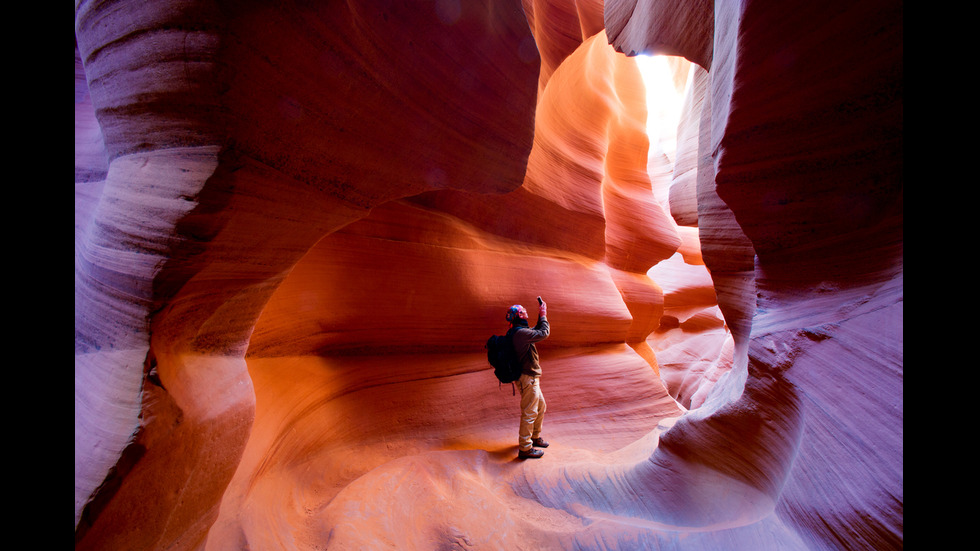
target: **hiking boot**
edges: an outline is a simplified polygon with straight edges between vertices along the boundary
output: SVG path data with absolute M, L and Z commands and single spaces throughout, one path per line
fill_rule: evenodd
M 540 438 L 541 437 L 532 439 L 532 445 L 533 447 L 542 448 L 547 448 L 549 445 L 549 443 Z
M 519 459 L 539 458 L 543 456 L 544 452 L 541 450 L 531 448 L 533 449 L 526 451 L 520 450 L 518 456 Z

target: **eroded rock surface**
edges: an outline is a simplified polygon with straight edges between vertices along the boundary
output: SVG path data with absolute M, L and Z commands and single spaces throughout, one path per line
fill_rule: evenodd
M 75 426 L 76 549 L 432 549 L 436 548 L 749 549 L 902 548 L 903 538 L 902 6 L 878 0 L 799 6 L 767 2 L 523 1 L 416 3 L 106 2 L 76 3 Z M 517 398 L 493 378 L 482 347 L 488 335 L 506 330 L 502 312 L 513 302 L 532 307 L 536 294 L 548 300 L 553 335 L 541 345 L 550 447 L 541 461 L 516 462 Z M 623 53 L 674 54 L 675 81 L 687 93 L 673 158 L 649 143 L 643 82 L 635 61 Z

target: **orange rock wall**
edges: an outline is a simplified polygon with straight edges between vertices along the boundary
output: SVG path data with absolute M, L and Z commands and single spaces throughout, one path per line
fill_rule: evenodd
M 76 280 L 75 455 L 76 549 L 244 549 L 505 547 L 631 549 L 902 548 L 902 345 L 901 10 L 876 0 L 807 8 L 756 2 L 525 2 L 403 4 L 380 2 L 325 4 L 80 2 L 76 6 Z M 491 376 L 482 347 L 487 335 L 504 332 L 503 309 L 520 301 L 532 312 L 536 294 L 547 299 L 553 335 L 541 345 L 550 447 L 541 461 L 515 462 L 517 399 Z M 617 52 L 682 54 L 675 77 L 687 94 L 674 160 L 655 152 L 644 131 L 648 110 L 635 60 Z

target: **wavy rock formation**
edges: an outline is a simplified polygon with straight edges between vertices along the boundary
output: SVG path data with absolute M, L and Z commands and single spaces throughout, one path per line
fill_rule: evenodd
M 901 548 L 903 543 L 902 374 L 902 7 L 875 0 L 804 7 L 757 2 L 679 2 L 671 0 L 296 3 L 77 1 L 76 5 L 75 192 L 75 549 L 753 549 Z M 512 303 L 532 305 L 536 294 L 547 299 L 553 335 L 541 344 L 550 446 L 541 461 L 516 462 L 517 398 L 493 379 L 482 347 L 488 335 L 506 330 L 502 312 Z M 672 159 L 648 139 L 645 88 L 635 60 L 620 52 L 676 54 L 674 79 L 687 93 Z
M 768 516 L 737 536 L 746 547 L 790 548 L 765 542 L 775 524 L 796 535 L 804 548 L 901 548 L 903 539 L 902 350 L 903 279 L 902 274 L 902 6 L 868 0 L 808 7 L 715 1 L 712 65 L 696 68 L 694 91 L 701 90 L 697 153 L 692 152 L 672 198 L 690 197 L 691 181 L 696 181 L 697 222 L 704 260 L 711 272 L 720 306 L 734 339 L 733 377 L 720 379 L 703 405 L 680 420 L 660 442 L 661 462 L 671 467 L 687 457 L 749 485 L 769 496 Z M 659 35 L 634 44 L 628 36 L 616 48 L 627 52 L 659 41 Z M 678 201 L 678 220 L 691 223 L 691 199 Z M 623 12 L 607 2 L 607 28 L 610 15 Z M 679 130 L 679 136 L 693 136 L 694 130 Z

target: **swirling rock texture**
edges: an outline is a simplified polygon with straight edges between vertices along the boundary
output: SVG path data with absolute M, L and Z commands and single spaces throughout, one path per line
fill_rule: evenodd
M 889 549 L 903 546 L 902 5 L 878 0 L 813 4 L 747 1 L 683 2 L 672 0 L 425 2 L 76 2 L 75 193 L 75 549 Z M 547 299 L 553 335 L 541 344 L 550 447 L 538 461 L 516 462 L 517 398 L 493 379 L 482 348 L 487 335 L 504 332 L 503 310 L 520 301 L 533 313 L 536 294 Z M 671 156 L 643 132 L 649 110 L 633 53 L 669 54 L 687 98 Z

